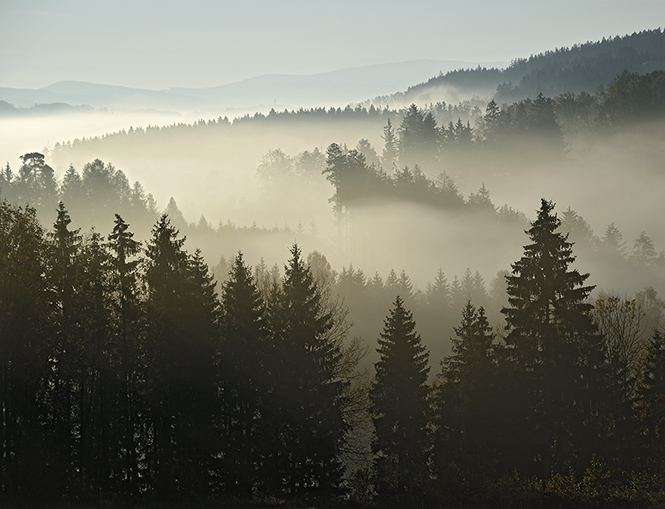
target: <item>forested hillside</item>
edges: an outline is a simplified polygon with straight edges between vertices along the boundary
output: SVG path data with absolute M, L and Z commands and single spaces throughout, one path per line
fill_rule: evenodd
M 549 97 L 568 92 L 578 93 L 582 92 L 593 93 L 599 88 L 607 86 L 616 75 L 624 71 L 642 74 L 665 68 L 665 35 L 661 28 L 634 33 L 630 35 L 605 38 L 601 41 L 573 45 L 569 48 L 561 48 L 524 58 L 517 58 L 505 69 L 490 68 L 462 69 L 448 72 L 432 78 L 426 82 L 411 87 L 405 92 L 375 98 L 370 102 L 376 106 L 408 104 L 412 102 L 423 103 L 468 99 L 474 96 L 493 98 L 500 104 L 528 98 L 534 99 L 540 92 Z
M 316 108 L 139 128 L 58 143 L 50 150 L 24 153 L 17 165 L 8 162 L 0 172 L 0 498 L 9 504 L 156 505 L 319 507 L 661 507 L 665 502 L 663 419 L 665 415 L 665 236 L 661 227 L 665 117 L 665 71 L 657 59 L 662 32 L 657 30 L 515 61 L 510 69 L 552 84 L 551 75 L 561 76 L 561 88 L 524 98 L 387 107 Z M 656 68 L 616 71 L 603 88 L 588 92 L 567 82 L 565 69 L 603 70 L 649 58 Z M 530 87 L 528 78 L 509 91 L 522 94 Z
M 437 361 L 450 352 L 449 332 L 458 321 L 460 310 L 468 296 L 486 309 L 492 325 L 499 325 L 503 274 L 519 251 L 521 233 L 528 223 L 525 213 L 507 203 L 520 203 L 512 189 L 526 181 L 550 182 L 550 190 L 566 186 L 575 193 L 601 178 L 580 153 L 606 146 L 605 139 L 621 139 L 627 128 L 643 141 L 640 150 L 663 129 L 657 124 L 645 124 L 662 117 L 662 72 L 645 75 L 623 74 L 600 95 L 566 94 L 551 99 L 543 96 L 501 108 L 491 101 L 476 123 L 438 123 L 438 111 L 412 106 L 403 112 L 358 111 L 277 113 L 229 122 L 218 121 L 126 132 L 60 146 L 47 158 L 78 157 L 88 152 L 119 154 L 130 166 L 150 164 L 162 174 L 173 166 L 183 180 L 173 198 L 159 204 L 139 181 L 131 184 L 124 171 L 98 159 L 68 168 L 60 180 L 42 154 L 26 154 L 16 172 L 7 164 L 0 177 L 1 197 L 18 204 L 33 203 L 43 223 L 50 224 L 59 199 L 65 203 L 77 228 L 107 230 L 114 213 L 120 212 L 144 239 L 152 225 L 162 212 L 202 253 L 219 282 L 226 278 L 230 262 L 241 249 L 251 264 L 280 275 L 282 249 L 296 239 L 306 252 L 324 253 L 350 310 L 353 332 L 373 344 L 386 305 L 397 292 L 412 306 L 425 343 Z M 576 202 L 565 192 L 561 205 L 564 229 L 577 244 L 580 259 L 593 269 L 594 282 L 604 290 L 632 295 L 652 286 L 659 296 L 665 294 L 662 272 L 665 238 L 652 220 L 651 208 L 631 210 L 633 221 L 628 223 L 616 204 L 603 207 L 602 222 L 591 223 L 579 208 L 589 200 Z M 267 132 L 288 130 L 293 124 L 329 126 L 345 116 L 342 127 L 358 118 L 357 131 L 382 122 L 381 151 L 363 137 L 354 148 L 334 142 L 322 151 L 316 147 L 291 155 L 275 148 L 262 155 L 250 178 L 256 178 L 257 203 L 222 198 L 231 184 L 213 173 L 225 160 L 219 144 L 245 139 L 247 126 L 263 126 Z M 209 215 L 193 221 L 180 211 L 180 197 L 198 179 L 213 189 L 212 198 L 229 213 L 227 220 Z M 648 178 L 652 169 L 617 167 L 615 175 L 619 182 L 636 181 L 636 171 Z M 450 296 L 438 302 L 427 292 L 436 282 L 450 286 Z M 500 189 L 510 202 L 499 205 L 494 195 Z M 478 186 L 466 195 L 458 182 Z M 483 256 L 487 244 L 492 246 L 491 256 Z M 630 198 L 624 195 L 621 202 L 628 208 Z M 194 172 L 184 170 L 195 159 Z M 446 301 L 445 312 L 434 311 Z M 188 147 L 184 159 L 179 145 Z
M 633 300 L 604 295 L 591 303 L 587 275 L 570 267 L 576 257 L 551 203 L 544 200 L 527 232 L 527 245 L 506 279 L 505 332 L 498 335 L 489 325 L 484 308 L 466 300 L 451 348 L 430 384 L 430 361 L 404 296 L 409 294 L 407 281 L 383 312 L 387 314 L 378 342 L 375 372 L 371 377 L 356 368 L 363 355 L 362 343 L 349 339 L 345 308 L 334 296 L 321 254 L 305 258 L 294 244 L 282 277 L 265 285 L 262 269 L 251 271 L 238 253 L 219 292 L 199 251 L 187 252 L 184 239 L 163 214 L 143 247 L 119 214 L 108 236 L 71 229 L 68 210 L 60 203 L 52 229 L 41 228 L 32 209 L 1 204 L 2 265 L 0 293 L 2 456 L 0 484 L 6 501 L 194 501 L 286 497 L 310 504 L 344 495 L 360 503 L 378 494 L 380 501 L 437 507 L 441 501 L 469 504 L 584 504 L 589 503 L 661 505 L 662 444 L 660 439 L 665 341 L 661 328 L 645 329 L 661 322 L 664 304 L 646 293 Z M 429 292 L 439 314 L 448 288 L 441 276 Z

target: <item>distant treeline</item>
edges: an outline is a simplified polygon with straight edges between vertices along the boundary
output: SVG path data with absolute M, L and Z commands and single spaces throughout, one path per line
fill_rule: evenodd
M 31 153 L 23 156 L 22 164 L 15 173 L 8 165 L 0 174 L 0 198 L 17 205 L 33 203 L 38 205 L 38 219 L 43 224 L 49 224 L 60 200 L 66 205 L 77 225 L 87 229 L 94 225 L 99 233 L 111 227 L 114 209 L 130 220 L 134 230 L 145 238 L 161 214 L 166 213 L 174 226 L 195 245 L 201 248 L 215 278 L 220 283 L 227 279 L 234 253 L 241 247 L 256 260 L 268 256 L 269 262 L 256 265 L 258 285 L 267 290 L 283 275 L 280 266 L 274 264 L 274 246 L 286 246 L 295 239 L 310 251 L 340 250 L 339 245 L 322 242 L 315 224 L 278 227 L 239 226 L 229 222 L 187 221 L 173 199 L 161 210 L 138 182 L 130 185 L 122 170 L 98 160 L 85 164 L 81 172 L 70 166 L 61 183 L 55 180 L 52 171 L 41 154 Z M 499 207 L 493 203 L 485 186 L 467 197 L 460 195 L 453 179 L 444 174 L 434 181 L 418 170 L 395 169 L 391 176 L 379 169 L 387 154 L 378 155 L 365 139 L 353 150 L 332 144 L 325 155 L 316 149 L 291 157 L 278 150 L 267 153 L 257 171 L 266 192 L 288 194 L 297 187 L 326 186 L 322 170 L 336 186 L 332 201 L 341 228 L 352 222 L 351 234 L 343 230 L 337 243 L 352 242 L 359 248 L 382 239 L 369 236 L 377 226 L 360 212 L 364 206 L 403 201 L 444 211 L 450 215 L 440 220 L 464 221 L 470 229 L 490 227 L 506 236 L 523 230 L 529 223 L 523 213 L 504 205 Z M 502 272 L 482 275 L 472 266 L 456 274 L 442 266 L 437 274 L 436 265 L 419 288 L 414 286 L 409 274 L 398 266 L 381 274 L 363 271 L 366 267 L 348 266 L 336 271 L 326 264 L 314 264 L 316 274 L 324 274 L 333 294 L 346 302 L 353 327 L 352 332 L 372 344 L 387 308 L 395 295 L 400 294 L 418 320 L 423 341 L 437 361 L 450 352 L 449 333 L 459 320 L 459 313 L 468 298 L 485 309 L 491 324 L 501 323 L 499 309 L 506 303 Z M 619 288 L 616 277 L 629 271 L 641 287 L 650 286 L 662 291 L 662 270 L 665 265 L 665 256 L 646 231 L 636 232 L 627 240 L 613 222 L 598 235 L 579 214 L 569 208 L 561 213 L 562 231 L 569 234 L 582 258 L 594 264 L 594 273 L 611 288 Z M 650 302 L 658 302 L 654 289 Z
M 370 133 L 382 125 L 385 150 L 380 158 L 371 156 L 371 147 L 363 154 L 388 174 L 407 165 L 412 172 L 416 163 L 427 176 L 445 170 L 452 176 L 462 172 L 481 176 L 486 170 L 515 172 L 522 168 L 533 169 L 534 165 L 554 162 L 590 142 L 598 135 L 648 120 L 662 120 L 665 116 L 665 71 L 656 71 L 646 74 L 630 73 L 626 71 L 614 78 L 608 86 L 594 94 L 567 92 L 551 97 L 539 94 L 534 98 L 501 105 L 494 99 L 482 109 L 479 101 L 451 105 L 441 102 L 421 107 L 414 105 L 397 110 L 357 107 L 335 108 L 317 108 L 249 115 L 229 121 L 226 117 L 161 127 L 132 128 L 98 137 L 78 139 L 54 145 L 54 156 L 73 154 L 82 149 L 89 151 L 113 147 L 140 152 L 159 147 L 170 139 L 189 140 L 207 150 L 229 129 L 238 134 L 244 127 L 261 126 L 289 127 L 319 125 L 334 125 L 335 121 L 367 124 Z
M 64 103 L 59 103 L 37 104 L 29 108 L 18 108 L 6 101 L 0 99 L 0 117 L 37 116 L 73 113 L 89 113 L 94 111 L 92 107 L 83 105 L 79 106 L 74 106 Z
M 527 98 L 534 99 L 540 93 L 551 97 L 566 93 L 595 93 L 599 88 L 608 86 L 615 76 L 625 71 L 632 73 L 642 74 L 665 69 L 665 32 L 660 29 L 647 30 L 629 35 L 605 38 L 601 41 L 574 45 L 569 48 L 560 48 L 524 58 L 515 59 L 507 69 L 485 68 L 455 70 L 431 79 L 424 83 L 410 87 L 406 92 L 376 98 L 370 102 L 379 107 L 425 100 L 436 102 L 441 95 L 451 89 L 455 92 L 469 96 L 492 97 L 500 104 L 522 100 Z
M 523 253 L 505 279 L 505 335 L 497 336 L 490 326 L 484 308 L 466 299 L 451 350 L 431 384 L 429 358 L 408 305 L 411 300 L 408 276 L 391 274 L 388 285 L 394 293 L 379 337 L 374 374 L 370 378 L 356 368 L 364 352 L 361 342 L 349 340 L 345 307 L 334 297 L 325 257 L 314 253 L 307 262 L 295 244 L 282 277 L 265 285 L 265 269 L 250 270 L 239 253 L 219 291 L 199 252 L 187 253 L 183 239 L 164 214 L 158 219 L 146 244 L 136 241 L 128 224 L 118 214 L 108 236 L 71 229 L 69 213 L 61 203 L 52 229 L 42 229 L 32 208 L 0 204 L 0 447 L 0 488 L 4 500 L 12 503 L 185 501 L 202 503 L 215 497 L 273 502 L 287 499 L 310 505 L 348 498 L 366 504 L 376 497 L 381 506 L 499 505 L 662 505 L 664 498 L 662 424 L 665 395 L 665 337 L 661 329 L 644 330 L 649 312 L 662 319 L 662 304 L 646 293 L 634 301 L 603 295 L 592 306 L 585 275 L 569 267 L 575 258 L 552 203 L 543 200 Z M 447 285 L 441 274 L 427 293 L 445 300 Z M 367 283 L 351 268 L 340 275 L 339 284 Z

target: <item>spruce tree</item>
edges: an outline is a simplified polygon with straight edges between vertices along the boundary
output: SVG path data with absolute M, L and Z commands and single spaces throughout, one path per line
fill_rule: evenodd
M 83 242 L 77 258 L 75 279 L 77 320 L 77 342 L 79 350 L 79 360 L 78 379 L 75 383 L 77 394 L 74 404 L 75 421 L 72 425 L 77 432 L 77 465 L 80 469 L 77 491 L 84 492 L 94 486 L 108 493 L 114 489 L 108 484 L 112 475 L 113 457 L 119 452 L 114 441 L 118 422 L 113 419 L 115 396 L 111 391 L 112 384 L 112 358 L 110 316 L 108 312 L 108 284 L 109 254 L 102 240 L 102 236 L 93 229 Z
M 145 349 L 142 344 L 140 332 L 142 317 L 142 309 L 138 294 L 139 289 L 138 260 L 142 245 L 133 238 L 134 234 L 120 215 L 116 214 L 113 229 L 108 238 L 108 248 L 110 255 L 109 285 L 110 289 L 110 311 L 112 319 L 112 341 L 116 358 L 116 385 L 114 389 L 113 398 L 118 406 L 117 412 L 119 421 L 118 428 L 122 431 L 114 430 L 119 436 L 118 443 L 121 466 L 117 467 L 124 481 L 122 491 L 135 496 L 138 492 L 139 465 L 137 457 L 138 447 L 136 436 L 140 427 L 139 408 L 141 393 L 139 386 L 143 368 L 141 360 L 145 358 Z
M 10 504 L 12 500 L 24 501 L 48 490 L 47 475 L 49 466 L 47 435 L 44 431 L 44 418 L 48 402 L 42 397 L 51 369 L 53 331 L 49 323 L 52 319 L 51 290 L 44 275 L 47 269 L 47 243 L 34 208 L 9 205 L 0 201 L 0 415 L 0 491 L 4 503 Z
M 209 428 L 213 413 L 211 392 L 214 388 L 213 363 L 215 341 L 213 324 L 215 303 L 210 294 L 211 281 L 199 255 L 191 259 L 183 248 L 185 238 L 179 238 L 178 231 L 164 214 L 153 228 L 152 237 L 147 246 L 147 320 L 149 339 L 147 345 L 149 361 L 146 377 L 146 382 L 152 422 L 152 446 L 148 458 L 157 493 L 161 497 L 171 498 L 194 493 L 203 494 L 208 487 Z
M 454 328 L 456 337 L 452 338 L 452 354 L 443 360 L 435 399 L 437 410 L 436 414 L 435 463 L 438 475 L 447 476 L 445 470 L 451 463 L 466 476 L 481 472 L 491 473 L 493 456 L 491 452 L 496 443 L 495 429 L 486 423 L 492 422 L 497 409 L 496 402 L 497 371 L 494 350 L 495 336 L 486 317 L 483 307 L 477 308 L 468 300 L 462 312 L 462 319 L 459 326 Z
M 525 246 L 523 257 L 512 265 L 512 273 L 506 279 L 510 306 L 501 310 L 507 321 L 506 351 L 512 371 L 510 379 L 514 385 L 509 389 L 514 424 L 503 423 L 514 432 L 511 452 L 520 456 L 526 469 L 565 471 L 568 466 L 581 466 L 590 459 L 593 447 L 598 447 L 595 411 L 602 393 L 604 355 L 601 336 L 597 332 L 590 315 L 592 305 L 586 300 L 594 287 L 583 285 L 589 276 L 569 267 L 575 260 L 572 251 L 572 243 L 558 231 L 561 222 L 553 211 L 554 204 L 543 199 L 537 217 L 526 232 L 532 242 Z
M 75 403 L 80 387 L 80 377 L 82 347 L 80 334 L 79 311 L 77 300 L 76 275 L 77 259 L 81 246 L 82 238 L 79 234 L 79 229 L 70 230 L 71 217 L 63 203 L 59 202 L 56 220 L 53 225 L 53 230 L 48 235 L 50 242 L 48 275 L 53 288 L 53 322 L 56 329 L 54 346 L 50 360 L 52 365 L 51 374 L 51 404 L 49 419 L 53 435 L 52 446 L 47 454 L 52 454 L 50 461 L 54 466 L 54 484 L 63 483 L 66 475 L 73 475 L 72 470 L 79 470 L 75 453 L 76 445 L 72 431 L 76 418 Z M 73 487 L 71 482 L 59 487 L 65 490 Z M 57 476 L 63 476 L 58 481 Z
M 429 370 L 428 363 L 428 353 L 422 344 L 411 313 L 405 308 L 402 298 L 398 296 L 385 320 L 383 331 L 380 335 L 378 352 L 381 359 L 375 364 L 376 372 L 375 379 L 370 391 L 370 398 L 376 435 L 374 446 L 379 480 L 379 489 L 382 495 L 390 496 L 411 491 L 426 472 L 427 449 L 426 412 L 428 390 L 427 379 Z
M 223 393 L 222 407 L 223 416 L 221 430 L 223 442 L 219 444 L 224 453 L 222 469 L 227 491 L 244 496 L 250 496 L 255 483 L 260 460 L 263 442 L 260 436 L 263 394 L 269 389 L 263 369 L 267 347 L 267 333 L 264 303 L 250 268 L 245 263 L 241 252 L 235 258 L 227 279 L 222 286 L 221 343 L 217 360 L 219 383 Z
M 395 130 L 389 118 L 385 127 L 384 127 L 382 139 L 383 139 L 385 143 L 381 158 L 383 169 L 387 172 L 392 172 L 396 165 L 397 157 L 398 156 L 397 137 Z
M 325 308 L 321 291 L 303 258 L 299 247 L 295 244 L 291 249 L 292 256 L 287 265 L 281 288 L 274 288 L 269 311 L 272 348 L 270 363 L 266 366 L 271 377 L 271 395 L 266 423 L 272 429 L 267 431 L 278 446 L 264 466 L 268 469 L 263 474 L 280 480 L 282 490 L 292 494 L 304 491 L 328 491 L 337 487 L 341 478 L 340 448 L 347 428 L 342 411 L 342 400 L 346 381 L 337 376 L 342 358 L 341 339 L 333 334 L 334 328 L 333 315 Z

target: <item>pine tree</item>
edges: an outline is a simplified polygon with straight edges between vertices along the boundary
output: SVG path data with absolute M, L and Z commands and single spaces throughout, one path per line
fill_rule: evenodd
M 146 281 L 147 285 L 148 354 L 149 360 L 147 387 L 154 436 L 149 461 L 155 481 L 155 489 L 160 497 L 175 497 L 193 493 L 205 493 L 208 483 L 209 426 L 212 418 L 212 401 L 210 393 L 214 388 L 213 363 L 215 343 L 212 312 L 215 306 L 210 297 L 211 281 L 199 256 L 192 261 L 183 248 L 185 238 L 178 238 L 179 233 L 164 214 L 153 228 L 152 237 L 147 247 Z
M 598 433 L 594 410 L 601 395 L 604 355 L 601 338 L 597 333 L 590 315 L 592 305 L 586 301 L 594 286 L 583 286 L 588 276 L 568 267 L 576 260 L 572 253 L 572 244 L 558 230 L 561 222 L 553 212 L 554 204 L 543 199 L 537 217 L 527 232 L 532 244 L 525 245 L 523 257 L 512 265 L 512 274 L 507 277 L 509 301 L 510 307 L 501 309 L 506 318 L 508 334 L 505 338 L 513 372 L 513 395 L 521 400 L 511 399 L 518 408 L 513 409 L 518 422 L 513 425 L 515 453 L 520 455 L 518 443 L 531 450 L 521 457 L 542 458 L 542 467 L 546 470 L 564 471 L 566 466 L 581 465 L 592 456 L 589 448 L 598 447 L 596 440 Z M 536 466 L 527 461 L 524 468 L 532 468 Z M 530 445 L 524 436 L 534 440 Z
M 272 385 L 268 424 L 272 429 L 271 435 L 279 448 L 273 451 L 263 475 L 275 478 L 282 483 L 281 489 L 289 493 L 296 493 L 309 490 L 328 491 L 337 487 L 341 477 L 341 466 L 339 452 L 347 428 L 341 408 L 346 381 L 337 376 L 342 358 L 341 339 L 334 334 L 333 315 L 325 309 L 321 291 L 304 261 L 299 247 L 295 244 L 291 249 L 291 258 L 287 264 L 281 288 L 274 289 L 269 308 L 272 347 L 271 358 L 268 368 Z
M 479 131 L 480 137 L 483 143 L 488 146 L 492 146 L 496 144 L 499 136 L 499 131 L 498 131 L 500 122 L 501 110 L 493 98 L 488 104 L 485 111 L 485 114 L 479 123 Z
M 424 167 L 428 168 L 436 162 L 438 150 L 438 141 L 440 134 L 434 118 L 431 112 L 425 113 L 412 103 L 406 111 L 398 129 L 399 138 L 398 143 L 399 157 L 399 161 L 402 166 L 413 166 L 417 164 Z
M 13 499 L 24 501 L 31 497 L 48 491 L 48 446 L 43 417 L 47 410 L 42 394 L 50 372 L 53 332 L 49 323 L 52 318 L 51 291 L 44 275 L 47 270 L 47 242 L 34 208 L 24 208 L 0 202 L 0 415 L 0 492 L 4 501 L 8 503 Z
M 123 431 L 118 431 L 121 462 L 119 469 L 125 482 L 125 490 L 135 496 L 139 488 L 138 482 L 139 470 L 137 455 L 138 451 L 136 436 L 140 428 L 139 407 L 140 394 L 139 383 L 144 367 L 140 361 L 145 358 L 145 349 L 141 342 L 140 330 L 142 319 L 142 309 L 138 294 L 139 277 L 138 268 L 141 244 L 133 238 L 134 234 L 120 215 L 116 214 L 113 230 L 108 237 L 108 247 L 110 254 L 110 300 L 113 343 L 117 358 L 116 363 L 116 373 L 117 385 L 112 396 L 117 400 L 119 420 L 118 427 Z
M 467 476 L 483 472 L 487 473 L 491 472 L 493 460 L 496 456 L 490 452 L 496 447 L 495 428 L 487 426 L 487 422 L 493 422 L 497 411 L 496 400 L 497 373 L 494 346 L 495 335 L 490 326 L 483 307 L 477 308 L 468 300 L 462 312 L 462 319 L 459 326 L 454 328 L 456 337 L 452 339 L 452 354 L 443 360 L 436 396 L 437 413 L 436 417 L 435 460 L 438 475 L 444 476 L 451 462 Z
M 376 434 L 374 447 L 379 479 L 379 488 L 383 496 L 389 496 L 411 492 L 425 473 L 427 456 L 426 412 L 428 365 L 428 353 L 421 343 L 411 312 L 405 309 L 403 301 L 399 295 L 395 300 L 380 335 L 378 352 L 381 359 L 375 364 L 376 376 L 370 391 L 370 397 Z
M 396 165 L 398 153 L 398 148 L 397 144 L 398 142 L 394 127 L 393 127 L 390 119 L 388 119 L 385 127 L 384 127 L 382 139 L 383 139 L 385 143 L 381 159 L 383 169 L 388 172 L 392 171 Z
M 61 200 L 69 205 L 69 207 L 75 211 L 79 210 L 83 213 L 85 204 L 85 195 L 82 181 L 80 176 L 76 169 L 71 165 L 70 165 L 63 178 L 62 184 L 60 188 L 60 194 Z
M 48 235 L 50 242 L 48 276 L 53 286 L 54 324 L 56 328 L 56 339 L 51 359 L 52 366 L 51 377 L 52 396 L 49 420 L 54 434 L 52 453 L 57 475 L 67 476 L 79 467 L 75 453 L 76 446 L 72 431 L 76 419 L 75 400 L 80 387 L 79 383 L 82 347 L 80 334 L 79 311 L 77 304 L 76 271 L 77 261 L 82 239 L 78 229 L 70 230 L 71 218 L 63 203 L 59 202 L 56 221 L 53 225 L 53 230 Z M 65 489 L 73 487 L 71 483 L 61 488 Z M 67 477 L 61 477 L 62 482 Z
M 267 334 L 264 302 L 250 270 L 240 252 L 235 258 L 227 279 L 222 286 L 222 311 L 220 320 L 222 341 L 218 355 L 219 383 L 222 388 L 223 425 L 221 432 L 224 440 L 220 445 L 223 451 L 223 476 L 229 492 L 247 496 L 251 495 L 260 462 L 263 442 L 260 435 L 263 395 L 269 388 L 263 368 L 267 351 Z
M 79 351 L 78 379 L 75 383 L 78 394 L 73 406 L 76 419 L 74 429 L 78 431 L 77 455 L 80 473 L 77 491 L 83 492 L 94 486 L 106 493 L 111 493 L 115 488 L 109 485 L 112 475 L 113 459 L 118 451 L 115 431 L 120 423 L 113 418 L 117 415 L 114 411 L 115 395 L 112 391 L 113 383 L 113 354 L 111 346 L 111 324 L 108 310 L 109 296 L 108 274 L 109 270 L 109 254 L 100 234 L 93 230 L 85 238 L 77 257 L 75 281 L 76 294 L 75 301 L 78 331 L 76 340 Z

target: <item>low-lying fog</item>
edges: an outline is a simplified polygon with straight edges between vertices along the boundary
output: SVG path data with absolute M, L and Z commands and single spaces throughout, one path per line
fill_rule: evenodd
M 324 154 L 329 143 L 347 144 L 351 149 L 365 137 L 380 156 L 383 146 L 382 133 L 386 118 L 348 121 L 293 122 L 287 127 L 264 121 L 200 130 L 184 127 L 167 135 L 148 132 L 129 141 L 125 136 L 112 136 L 102 142 L 90 142 L 54 151 L 56 143 L 135 127 L 193 121 L 180 115 L 149 112 L 125 114 L 96 112 L 62 117 L 0 119 L 0 157 L 17 171 L 22 153 L 45 150 L 47 160 L 60 180 L 71 163 L 80 171 L 84 164 L 98 158 L 124 172 L 131 182 L 138 181 L 153 195 L 162 210 L 172 196 L 187 220 L 195 224 L 203 214 L 211 225 L 229 220 L 236 225 L 316 230 L 318 241 L 308 247 L 321 250 L 337 271 L 351 263 L 371 277 L 376 271 L 385 278 L 390 269 L 405 270 L 420 290 L 433 280 L 439 267 L 451 278 L 468 268 L 479 271 L 489 283 L 499 270 L 509 269 L 511 262 L 518 259 L 527 240 L 519 223 L 498 228 L 477 218 L 446 214 L 420 205 L 402 204 L 357 208 L 350 217 L 362 242 L 339 247 L 338 232 L 329 198 L 334 194 L 334 187 L 317 174 L 318 182 L 305 186 L 257 178 L 257 168 L 269 150 L 281 149 L 290 158 L 317 148 Z M 593 140 L 562 162 L 514 171 L 494 170 L 491 158 L 473 172 L 443 164 L 440 169 L 452 176 L 464 197 L 485 185 L 495 206 L 508 205 L 533 219 L 542 197 L 555 201 L 560 216 L 569 206 L 587 221 L 597 237 L 601 237 L 611 222 L 621 230 L 628 252 L 642 231 L 649 235 L 658 251 L 665 249 L 665 230 L 662 226 L 665 208 L 661 190 L 665 188 L 663 123 L 632 129 Z M 594 260 L 580 255 L 577 267 L 592 274 L 591 283 L 626 294 L 662 282 L 642 280 L 634 275 L 610 274 L 594 267 Z M 278 245 L 271 256 L 265 253 L 245 253 L 250 261 L 264 256 L 269 263 L 286 261 L 288 245 Z M 204 252 L 213 266 L 220 255 L 233 256 L 207 245 Z

